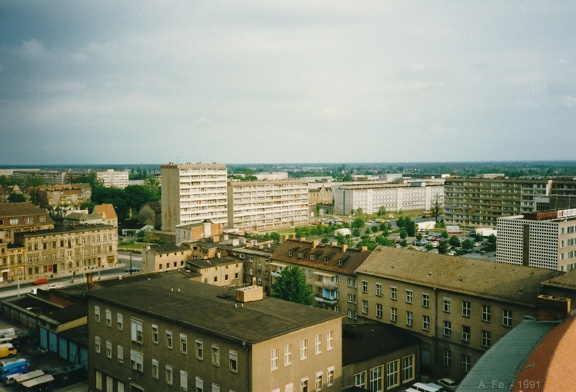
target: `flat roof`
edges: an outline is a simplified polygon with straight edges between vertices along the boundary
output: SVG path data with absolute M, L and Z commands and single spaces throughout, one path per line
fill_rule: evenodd
M 383 277 L 390 279 L 472 295 L 478 297 L 489 298 L 521 305 L 535 306 L 537 296 L 539 292 L 540 283 L 562 275 L 564 272 L 532 267 L 520 266 L 464 257 L 452 256 L 420 251 L 387 247 L 377 247 L 356 271 L 356 273 Z
M 158 278 L 119 285 L 102 290 L 97 290 L 86 293 L 88 297 L 151 316 L 176 321 L 181 324 L 232 340 L 253 344 L 321 323 L 336 319 L 341 319 L 344 314 L 269 297 L 257 301 L 242 303 L 236 302 L 235 294 L 226 287 L 220 287 L 189 280 L 183 273 L 176 271 L 163 273 Z

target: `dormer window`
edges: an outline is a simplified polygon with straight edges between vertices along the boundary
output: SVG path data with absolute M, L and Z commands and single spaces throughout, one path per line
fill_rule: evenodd
M 290 250 L 289 252 L 288 250 L 288 256 L 290 256 L 290 258 L 293 254 L 294 253 Z
M 316 259 L 316 256 L 312 254 L 310 256 L 310 260 L 313 261 L 317 260 Z

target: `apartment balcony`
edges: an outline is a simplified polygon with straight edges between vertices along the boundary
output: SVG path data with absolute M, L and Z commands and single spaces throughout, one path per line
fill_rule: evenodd
M 336 280 L 336 275 L 317 271 L 318 272 L 314 272 L 314 286 L 330 290 L 336 290 L 338 287 L 338 283 Z
M 317 294 L 314 299 L 315 299 L 316 302 L 328 305 L 333 306 L 338 304 L 338 299 L 336 298 L 326 298 L 321 295 Z

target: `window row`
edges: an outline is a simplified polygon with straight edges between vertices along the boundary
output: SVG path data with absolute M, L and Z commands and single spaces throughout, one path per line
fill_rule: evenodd
M 293 356 L 293 344 L 288 344 L 284 346 L 283 353 L 283 365 L 288 366 L 292 364 Z M 271 370 L 276 370 L 279 368 L 280 358 L 280 348 L 272 348 L 270 356 Z M 300 360 L 304 360 L 308 358 L 308 338 L 300 339 L 299 355 L 300 353 Z M 323 334 L 315 334 L 314 345 L 314 353 L 317 355 L 322 353 Z M 334 349 L 334 338 L 335 340 L 334 330 L 329 330 L 326 336 L 326 350 L 328 351 Z
M 359 372 L 354 375 L 354 386 L 361 388 L 368 389 L 372 391 L 382 391 L 394 388 L 411 381 L 415 379 L 415 355 L 411 355 L 388 362 L 384 365 L 377 366 L 372 368 L 368 371 Z

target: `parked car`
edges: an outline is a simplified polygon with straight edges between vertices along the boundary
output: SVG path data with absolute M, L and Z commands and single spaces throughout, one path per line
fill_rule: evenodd
M 140 270 L 139 268 L 135 267 L 131 267 L 127 269 L 126 268 L 126 272 L 139 272 Z
M 444 378 L 437 380 L 438 384 L 444 387 L 449 391 L 456 391 L 457 387 L 457 386 L 456 382 L 449 378 Z
M 32 283 L 35 285 L 40 285 L 48 283 L 48 278 L 44 278 L 46 277 L 42 278 L 39 278 L 33 281 Z

